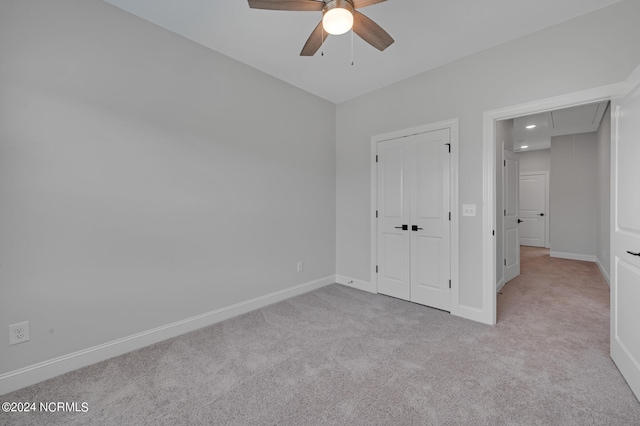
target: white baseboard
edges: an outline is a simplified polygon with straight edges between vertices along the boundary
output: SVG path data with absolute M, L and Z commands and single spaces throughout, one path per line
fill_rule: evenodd
M 505 279 L 503 277 L 501 280 L 497 282 L 496 287 L 497 291 L 496 291 L 497 293 L 501 291 L 501 290 L 504 286 L 507 283 L 503 280 Z
M 325 286 L 336 282 L 336 275 L 329 276 L 255 298 L 226 307 L 129 336 L 32 365 L 0 375 L 0 396 L 8 393 L 80 368 L 180 335 L 192 331 L 214 324 L 219 322 Z
M 574 260 L 587 261 L 592 262 L 596 262 L 596 257 L 593 255 L 576 254 L 570 253 L 557 252 L 551 251 L 550 253 L 550 257 L 560 258 Z
M 457 316 L 473 321 L 490 325 L 494 325 L 494 321 L 488 316 L 489 314 L 483 309 L 469 306 L 461 304 L 459 304 L 457 310 Z
M 596 264 L 598 268 L 603 276 L 608 286 L 609 285 L 610 287 L 610 280 L 609 275 L 605 269 L 604 268 L 600 261 L 600 259 L 596 259 Z
M 457 311 L 456 316 L 457 316 L 474 321 L 487 324 L 494 324 L 491 320 L 487 318 L 486 312 L 481 309 L 460 304 Z M 377 294 L 377 290 L 373 284 L 374 283 L 357 280 L 349 277 L 340 275 L 336 275 L 336 282 L 339 284 L 365 291 L 370 293 Z
M 340 275 L 336 275 L 336 282 L 343 285 L 372 293 L 377 293 L 375 286 L 371 282 L 367 282 L 358 280 L 348 277 Z

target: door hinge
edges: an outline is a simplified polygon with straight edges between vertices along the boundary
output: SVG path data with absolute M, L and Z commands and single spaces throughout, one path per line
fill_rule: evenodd
M 504 160 L 504 165 L 506 168 L 506 160 Z
M 449 280 L 449 287 L 451 290 L 451 280 Z
M 376 163 L 378 163 L 378 155 L 376 155 Z
M 451 153 L 451 144 L 449 143 L 444 144 L 448 146 L 448 152 Z
M 507 263 L 507 261 L 505 258 L 504 260 L 504 264 L 506 267 Z
M 495 236 L 495 230 L 493 230 L 492 233 L 493 236 Z
M 376 210 L 376 218 L 378 218 L 378 210 Z
M 506 216 L 506 208 L 504 211 L 504 216 Z
M 378 273 L 378 265 L 376 265 L 376 273 Z M 506 262 L 506 261 L 505 261 Z M 506 264 L 506 263 L 505 263 Z
M 451 212 L 449 212 L 449 221 L 451 221 Z

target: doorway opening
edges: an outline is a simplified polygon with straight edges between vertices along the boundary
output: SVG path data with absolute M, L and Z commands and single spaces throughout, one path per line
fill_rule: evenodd
M 483 247 L 482 251 L 483 271 L 483 302 L 482 321 L 488 324 L 495 324 L 497 320 L 497 300 L 496 277 L 498 260 L 496 254 L 496 205 L 497 201 L 496 180 L 497 155 L 496 136 L 496 123 L 502 120 L 513 119 L 539 113 L 583 105 L 597 102 L 608 101 L 626 91 L 626 83 L 619 83 L 528 103 L 485 112 L 483 120 L 484 135 L 483 140 L 483 186 L 485 190 L 483 198 Z
M 608 283 L 609 271 L 609 233 L 611 117 L 608 100 L 502 120 L 496 122 L 496 185 L 497 189 L 496 206 L 496 289 L 499 293 L 503 286 L 521 273 L 520 247 L 534 247 L 547 248 L 548 255 L 552 257 L 595 262 Z M 536 250 L 537 256 L 546 251 Z M 530 267 L 537 263 L 525 262 Z M 536 274 L 529 269 L 528 274 Z

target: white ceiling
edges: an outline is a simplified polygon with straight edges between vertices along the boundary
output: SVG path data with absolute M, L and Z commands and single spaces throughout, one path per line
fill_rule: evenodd
M 246 0 L 103 0 L 131 13 L 332 102 L 338 103 L 488 48 L 615 3 L 621 0 L 458 0 L 436 1 L 414 0 L 391 0 L 359 10 L 384 28 L 396 41 L 382 53 L 354 36 L 354 66 L 351 65 L 351 32 L 341 36 L 330 36 L 323 46 L 324 57 L 319 52 L 313 57 L 300 57 L 299 53 L 308 37 L 321 18 L 321 12 L 293 12 L 250 9 Z
M 520 117 L 514 119 L 514 152 L 527 151 L 550 148 L 552 137 L 565 135 L 596 132 L 599 127 L 609 102 L 604 101 L 583 105 Z M 527 129 L 528 125 L 535 125 L 535 128 Z M 523 149 L 523 145 L 528 147 Z

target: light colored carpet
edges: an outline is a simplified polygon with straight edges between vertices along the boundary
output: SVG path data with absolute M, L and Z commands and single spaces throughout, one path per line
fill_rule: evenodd
M 474 323 L 430 308 L 337 285 L 333 285 L 155 345 L 84 368 L 4 396 L 1 401 L 87 401 L 90 409 L 87 413 L 0 415 L 0 423 L 14 425 L 180 425 L 184 424 L 247 425 L 412 425 L 640 425 L 640 406 L 609 357 L 608 287 L 592 263 L 548 258 L 548 250 L 522 248 L 522 275 L 508 284 L 499 297 L 499 324 L 493 327 Z

